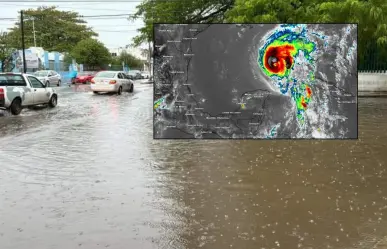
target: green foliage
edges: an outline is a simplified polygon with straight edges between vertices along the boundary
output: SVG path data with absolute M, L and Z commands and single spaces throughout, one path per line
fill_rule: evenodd
M 375 64 L 372 68 L 379 69 L 387 69 L 387 14 L 387 1 L 383 0 L 287 0 L 211 0 L 174 1 L 153 0 L 146 0 L 137 7 L 137 13 L 130 19 L 135 19 L 143 17 L 146 24 L 144 28 L 140 29 L 140 35 L 134 38 L 134 44 L 139 45 L 144 42 L 153 41 L 153 23 L 211 23 L 222 22 L 241 23 L 245 22 L 254 23 L 359 23 L 358 29 L 359 37 L 358 43 L 359 57 L 359 69 L 365 69 L 370 64 Z
M 111 55 L 108 49 L 100 42 L 93 38 L 89 38 L 78 42 L 71 52 L 70 58 L 74 58 L 77 62 L 77 63 L 86 65 L 92 69 L 101 68 L 110 63 L 111 61 Z
M 144 42 L 148 42 L 153 40 L 153 23 L 200 23 L 223 22 L 225 12 L 231 8 L 235 0 L 186 0 L 176 1 L 154 0 L 146 0 L 137 6 L 137 11 L 134 16 L 129 19 L 134 20 L 142 17 L 146 26 L 138 30 L 141 33 L 133 39 L 134 46 L 138 46 Z
M 63 62 L 67 65 L 73 64 L 72 63 L 73 58 L 70 53 L 65 53 L 64 55 Z
M 125 51 L 123 51 L 119 56 L 118 58 L 121 63 L 123 62 L 128 66 L 131 68 L 138 68 L 143 66 L 143 62 L 141 60 L 130 54 Z
M 254 23 L 289 23 L 312 22 L 316 21 L 316 8 L 315 4 L 319 1 L 309 0 L 301 1 L 303 0 L 288 1 L 274 0 L 270 1 L 266 0 L 236 0 L 233 8 L 226 13 L 226 19 L 228 22 L 239 23 L 247 22 Z
M 111 61 L 112 69 L 115 68 L 118 70 L 122 70 L 122 62 L 124 62 L 128 67 L 132 69 L 135 68 L 142 68 L 144 62 L 136 57 L 130 54 L 125 51 L 122 51 L 120 55 L 116 57 L 112 57 Z
M 8 34 L 4 32 L 0 32 L 0 58 L 1 68 L 1 72 L 5 72 L 12 71 L 13 67 L 13 59 L 12 54 L 14 50 L 10 45 L 9 42 L 9 38 Z
M 86 23 L 77 12 L 56 10 L 56 7 L 40 7 L 36 9 L 29 9 L 24 11 L 24 22 L 25 40 L 26 48 L 34 46 L 33 29 L 33 18 L 36 34 L 36 42 L 38 47 L 42 47 L 46 50 L 50 51 L 67 52 L 79 42 L 84 39 L 99 35 L 86 26 Z M 11 45 L 18 49 L 22 49 L 21 39 L 20 22 L 17 22 L 13 28 L 11 28 L 9 33 Z
M 379 65 L 387 69 L 386 57 L 387 51 L 386 47 L 387 43 L 387 17 L 382 13 L 387 13 L 387 2 L 383 0 L 332 0 L 328 1 L 322 0 L 312 0 L 304 1 L 298 0 L 294 1 L 268 0 L 236 0 L 234 8 L 227 13 L 227 21 L 231 22 L 290 23 L 358 23 L 358 32 L 359 36 L 358 45 L 360 69 L 368 68 L 366 66 L 379 60 L 384 65 Z M 378 53 L 374 53 L 377 46 Z M 374 68 L 378 70 L 383 68 Z

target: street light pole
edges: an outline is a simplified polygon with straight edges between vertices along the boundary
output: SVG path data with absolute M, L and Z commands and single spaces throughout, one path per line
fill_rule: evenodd
M 23 67 L 23 71 L 25 74 L 27 70 L 27 66 L 25 54 L 25 45 L 24 28 L 24 18 L 23 13 L 24 15 L 23 11 L 19 12 L 21 13 L 20 18 L 21 31 L 22 47 Z
M 36 46 L 36 35 L 35 32 L 36 34 L 34 22 L 34 18 L 32 18 L 33 33 L 34 45 L 35 48 Z
M 152 57 L 151 52 L 151 44 L 149 40 L 148 43 L 148 66 L 149 74 L 150 78 L 152 75 L 152 71 L 153 71 L 151 67 L 151 61 L 152 63 L 151 58 L 152 58 L 151 55 Z

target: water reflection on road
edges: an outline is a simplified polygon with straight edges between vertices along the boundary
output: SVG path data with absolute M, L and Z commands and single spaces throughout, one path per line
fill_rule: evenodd
M 361 99 L 359 105 L 359 141 L 177 141 L 152 140 L 152 87 L 144 85 L 136 88 L 134 94 L 126 93 L 121 96 L 109 95 L 92 95 L 85 86 L 61 89 L 59 106 L 55 109 L 27 110 L 19 117 L 0 117 L 0 195 L 0 244 L 7 248 L 86 248 L 209 248 L 213 249 L 240 248 L 370 248 L 387 233 L 385 216 L 387 209 L 386 143 L 387 135 L 387 99 Z

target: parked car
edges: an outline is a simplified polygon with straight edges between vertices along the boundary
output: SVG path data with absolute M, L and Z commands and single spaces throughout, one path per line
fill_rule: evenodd
M 34 75 L 17 73 L 0 73 L 0 109 L 8 110 L 14 115 L 19 115 L 23 108 L 38 105 L 47 104 L 52 108 L 57 105 L 58 98 L 57 94 L 53 88 L 48 87 L 36 77 Z
M 40 70 L 42 71 L 37 71 L 32 74 L 38 78 L 38 79 L 44 83 L 49 87 L 52 85 L 50 84 L 56 84 L 54 85 L 60 86 L 61 84 L 61 75 L 58 73 L 54 71 L 50 70 Z
M 118 71 L 102 71 L 97 73 L 91 81 L 91 90 L 96 94 L 100 92 L 114 92 L 118 94 L 119 95 L 124 91 L 133 92 L 134 88 L 134 85 L 132 80 L 128 79 L 124 72 Z
M 150 76 L 149 72 L 147 72 L 143 71 L 142 73 L 141 71 L 141 75 L 143 79 L 149 79 L 150 77 Z
M 82 72 L 78 73 L 76 77 L 74 82 L 72 82 L 73 84 L 78 83 L 86 84 L 90 82 L 91 82 L 91 81 L 94 77 L 95 74 L 91 72 Z
M 142 79 L 141 73 L 138 71 L 136 71 L 132 70 L 134 71 L 129 71 L 127 74 L 132 76 L 133 77 L 133 81 L 134 80 Z
M 127 73 L 124 73 L 124 76 L 128 79 L 133 81 L 135 77 L 134 76 Z

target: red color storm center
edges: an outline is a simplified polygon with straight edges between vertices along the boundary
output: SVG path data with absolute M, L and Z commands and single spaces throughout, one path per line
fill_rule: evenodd
M 290 45 L 283 45 L 281 46 L 272 46 L 268 47 L 265 53 L 264 60 L 264 65 L 267 70 L 272 73 L 276 74 L 280 73 L 284 73 L 286 69 L 289 69 L 292 65 L 294 60 L 292 56 L 291 57 L 291 52 L 295 50 L 294 46 Z

